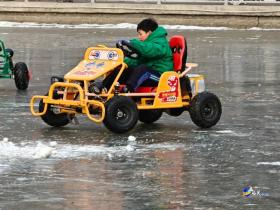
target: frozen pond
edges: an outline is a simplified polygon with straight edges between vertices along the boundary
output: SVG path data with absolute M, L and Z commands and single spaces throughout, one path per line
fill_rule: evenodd
M 84 117 L 79 117 L 80 125 L 71 124 L 63 128 L 51 128 L 38 117 L 32 116 L 29 110 L 29 101 L 33 95 L 47 93 L 51 75 L 64 75 L 80 61 L 86 48 L 100 44 L 111 46 L 119 39 L 126 39 L 135 36 L 135 29 L 126 29 L 86 28 L 82 29 L 44 28 L 9 28 L 1 27 L 0 36 L 7 46 L 15 51 L 14 61 L 25 61 L 32 71 L 32 80 L 27 91 L 17 91 L 13 80 L 0 80 L 0 210 L 21 209 L 35 210 L 50 209 L 116 210 L 161 209 L 195 209 L 199 210 L 210 209 L 280 209 L 280 144 L 279 140 L 280 128 L 280 63 L 279 54 L 280 44 L 278 31 L 245 30 L 194 30 L 174 29 L 170 30 L 170 35 L 183 34 L 188 40 L 189 62 L 198 62 L 199 68 L 193 72 L 205 75 L 207 89 L 219 96 L 223 107 L 222 118 L 216 126 L 208 130 L 201 130 L 192 123 L 187 112 L 177 118 L 165 115 L 153 125 L 138 124 L 131 132 L 119 135 L 113 134 L 102 125 L 95 124 Z M 242 196 L 242 190 L 251 184 L 257 194 L 249 198 Z

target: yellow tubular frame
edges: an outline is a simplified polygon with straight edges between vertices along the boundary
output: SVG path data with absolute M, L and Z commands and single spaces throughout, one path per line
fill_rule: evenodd
M 32 114 L 36 116 L 41 116 L 45 114 L 46 114 L 48 104 L 52 104 L 70 106 L 74 106 L 81 107 L 87 115 L 89 119 L 97 123 L 99 123 L 103 121 L 105 117 L 105 108 L 103 103 L 98 101 L 85 99 L 85 95 L 83 90 L 80 85 L 72 83 L 56 82 L 51 85 L 48 96 L 39 96 L 37 95 L 33 96 L 30 102 L 30 109 Z M 76 101 L 72 100 L 68 100 L 64 98 L 62 99 L 53 99 L 53 95 L 55 88 L 59 88 L 57 87 L 72 88 L 77 89 L 79 93 L 80 100 Z M 90 114 L 88 106 L 93 105 L 101 108 L 101 116 L 98 118 L 94 117 Z M 43 99 L 44 106 L 44 110 L 41 112 L 37 112 L 34 110 L 34 106 L 35 102 L 40 99 Z

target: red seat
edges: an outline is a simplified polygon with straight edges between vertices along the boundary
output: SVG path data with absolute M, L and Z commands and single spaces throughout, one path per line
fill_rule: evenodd
M 185 70 L 185 66 L 187 58 L 187 43 L 184 37 L 180 35 L 174 35 L 176 36 L 172 36 L 169 42 L 169 44 L 173 54 L 174 70 L 175 71 L 181 71 Z
M 143 87 L 141 86 L 137 88 L 135 92 L 140 93 L 151 93 L 149 92 L 153 93 L 151 92 L 156 92 L 157 87 Z

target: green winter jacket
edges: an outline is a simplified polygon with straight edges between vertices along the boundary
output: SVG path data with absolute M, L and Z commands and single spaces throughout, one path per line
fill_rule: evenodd
M 146 40 L 142 41 L 138 39 L 134 39 L 130 40 L 130 45 L 137 50 L 141 54 L 137 59 L 129 58 L 125 58 L 124 62 L 130 67 L 135 67 L 144 64 L 153 69 L 157 71 L 161 74 L 166 71 L 170 71 L 173 70 L 173 59 L 171 50 L 169 46 L 169 43 L 166 37 L 167 36 L 167 32 L 164 28 L 159 26 L 159 27 L 148 36 Z

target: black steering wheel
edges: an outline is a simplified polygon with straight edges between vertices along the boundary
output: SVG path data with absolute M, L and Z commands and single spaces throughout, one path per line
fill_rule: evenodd
M 123 40 L 116 42 L 116 47 L 122 50 L 125 56 L 131 58 L 138 58 L 140 55 L 140 53 L 134 48 L 130 45 L 128 41 L 124 40 Z

